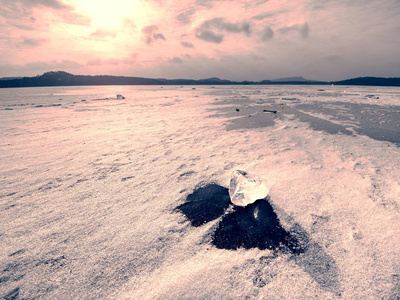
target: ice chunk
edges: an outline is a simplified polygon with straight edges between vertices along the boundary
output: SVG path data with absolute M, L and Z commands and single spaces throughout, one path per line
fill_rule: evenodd
M 230 182 L 229 191 L 230 198 L 232 203 L 238 206 L 246 206 L 254 202 L 259 199 L 263 199 L 267 196 L 269 192 L 269 188 L 267 180 L 261 177 L 247 172 L 242 170 L 235 170 L 232 174 Z

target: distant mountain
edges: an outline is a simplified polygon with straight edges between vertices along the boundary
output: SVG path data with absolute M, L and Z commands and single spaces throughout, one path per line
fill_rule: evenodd
M 196 80 L 192 79 L 164 79 L 163 81 L 165 85 L 212 85 L 231 84 L 236 84 L 236 82 L 232 82 L 234 81 L 220 79 L 216 77 L 213 77 L 209 78 Z
M 212 84 L 232 84 L 232 81 L 226 80 L 221 79 L 216 77 L 210 77 L 212 78 L 202 79 L 198 80 L 199 83 Z
M 102 75 L 93 76 L 83 75 L 75 75 L 62 71 L 51 71 L 35 77 L 25 77 L 17 79 L 6 80 L 0 81 L 0 87 L 25 87 L 48 86 L 73 86 L 96 85 L 157 85 L 166 84 L 162 80 L 152 79 L 137 77 L 114 76 Z
M 340 81 L 332 82 L 332 84 L 339 85 L 353 85 L 374 86 L 400 86 L 400 78 L 392 78 L 372 77 L 358 77 L 360 78 L 349 79 Z
M 1 80 L 6 80 L 19 79 L 23 77 L 3 77 L 1 78 L 0 79 Z
M 100 75 L 93 76 L 85 75 L 75 75 L 62 71 L 52 71 L 33 77 L 11 78 L 0 80 L 0 88 L 25 87 L 63 86 L 108 85 L 278 85 L 328 85 L 332 84 L 339 85 L 367 85 L 390 86 L 400 86 L 400 78 L 363 77 L 333 82 L 314 81 L 300 77 L 279 78 L 274 80 L 252 81 L 234 81 L 226 80 L 215 77 L 197 80 L 191 79 L 158 79 L 135 77 Z
M 281 78 L 270 80 L 273 82 L 315 82 L 315 80 L 306 79 L 300 76 L 296 77 Z

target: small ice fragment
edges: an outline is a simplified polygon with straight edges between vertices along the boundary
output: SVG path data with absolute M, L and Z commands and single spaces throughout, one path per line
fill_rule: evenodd
M 247 206 L 247 205 L 255 202 L 256 200 L 263 199 L 267 196 L 269 192 L 269 188 L 267 180 L 261 177 L 247 172 L 242 170 L 235 170 L 232 174 L 230 182 L 229 191 L 230 198 L 232 203 L 238 206 Z

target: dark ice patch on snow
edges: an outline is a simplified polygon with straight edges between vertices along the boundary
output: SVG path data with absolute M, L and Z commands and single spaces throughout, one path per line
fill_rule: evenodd
M 184 214 L 190 222 L 192 226 L 198 227 L 219 217 L 223 215 L 225 210 L 230 204 L 230 199 L 228 189 L 223 187 L 216 184 L 209 184 L 209 185 L 196 189 L 192 194 L 188 195 L 185 203 L 177 207 L 176 209 Z
M 278 111 L 276 106 L 268 105 L 262 105 L 246 106 L 237 105 L 233 106 L 229 106 L 219 107 L 215 109 L 217 112 L 213 117 L 225 117 L 230 118 L 226 124 L 227 130 L 248 129 L 252 129 L 273 126 L 275 123 L 274 119 L 276 119 Z
M 294 115 L 299 121 L 304 122 L 309 124 L 312 129 L 319 131 L 323 131 L 330 134 L 336 134 L 340 133 L 350 135 L 352 135 L 352 132 L 345 127 L 339 124 L 331 122 L 331 121 L 312 116 L 299 110 L 295 108 L 290 107 L 286 107 L 288 108 L 285 108 L 285 113 L 288 114 Z
M 371 104 L 363 104 L 339 102 L 330 102 L 324 103 L 303 104 L 295 106 L 303 111 L 320 113 L 329 117 L 329 119 L 339 122 L 346 122 L 353 130 L 359 134 L 368 136 L 376 140 L 386 141 L 398 144 L 400 141 L 400 106 L 387 106 Z
M 257 105 L 253 106 L 250 106 L 233 109 L 233 107 L 220 109 L 219 111 L 225 111 L 224 117 L 230 118 L 226 125 L 227 130 L 248 129 L 263 128 L 261 127 L 273 126 L 275 123 L 274 119 L 285 119 L 286 115 L 291 115 L 302 122 L 308 123 L 312 129 L 326 132 L 332 134 L 336 134 L 341 133 L 349 135 L 353 133 L 342 125 L 332 122 L 328 120 L 316 117 L 294 108 L 298 106 L 286 105 L 275 106 L 267 105 Z
M 283 227 L 274 208 L 270 203 L 270 196 L 243 207 L 231 207 L 228 189 L 216 184 L 210 184 L 196 189 L 192 194 L 188 195 L 186 202 L 175 209 L 184 214 L 193 226 L 197 227 L 215 219 L 222 217 L 220 222 L 214 228 L 211 234 L 211 243 L 217 248 L 230 250 L 258 248 L 262 250 L 270 249 L 274 251 L 274 258 L 280 253 L 290 254 L 290 258 L 307 273 L 323 288 L 337 295 L 341 295 L 341 289 L 338 279 L 338 269 L 334 260 L 316 242 L 312 241 L 307 232 L 287 214 L 279 210 L 289 229 Z M 229 206 L 233 210 L 228 210 Z
M 350 135 L 353 133 L 342 125 L 332 122 L 328 120 L 316 117 L 299 110 L 294 104 L 286 105 L 288 104 L 274 105 L 258 105 L 236 106 L 223 106 L 216 109 L 217 113 L 213 116 L 221 116 L 229 118 L 228 122 L 226 124 L 227 130 L 250 129 L 262 128 L 275 125 L 275 119 L 285 119 L 287 115 L 291 115 L 302 122 L 308 123 L 314 130 L 323 131 L 332 134 L 336 134 L 341 133 Z
M 219 99 L 213 103 L 217 107 L 211 110 L 214 113 L 211 117 L 223 117 L 228 118 L 226 124 L 227 130 L 248 129 L 252 129 L 270 126 L 274 125 L 276 119 L 284 120 L 288 116 L 292 116 L 296 119 L 302 122 L 308 123 L 312 129 L 326 132 L 330 134 L 365 135 L 376 140 L 392 142 L 400 146 L 400 106 L 392 105 L 388 106 L 384 105 L 361 103 L 333 102 L 320 102 L 316 101 L 310 104 L 302 104 L 301 102 L 287 101 L 282 102 L 284 100 L 293 100 L 298 98 L 281 98 L 281 103 L 279 103 L 274 99 L 264 99 L 254 100 L 247 98 L 237 98 L 233 97 L 226 99 Z M 322 117 L 316 116 L 314 114 L 322 115 Z
M 254 203 L 244 207 L 234 206 L 231 211 L 227 212 L 228 206 L 232 207 L 229 195 L 228 189 L 216 184 L 209 184 L 196 189 L 193 193 L 188 195 L 185 203 L 179 205 L 176 209 L 184 214 L 193 226 L 197 227 L 220 217 L 222 218 L 212 235 L 212 244 L 221 249 L 226 249 L 235 250 L 239 248 L 279 249 L 283 247 L 287 248 L 291 253 L 298 254 L 304 252 L 308 241 L 305 233 L 301 232 L 296 235 L 285 230 L 281 225 L 277 215 L 269 202 L 269 197 L 259 200 Z
M 213 234 L 212 242 L 217 248 L 234 250 L 240 248 L 250 249 L 253 248 L 258 248 L 262 250 L 269 249 L 280 249 L 285 248 L 294 254 L 298 254 L 302 253 L 306 250 L 307 240 L 300 241 L 297 237 L 284 229 L 280 223 L 277 215 L 267 199 L 263 199 L 255 202 L 244 207 L 235 207 L 233 212 L 224 216 Z
M 230 120 L 229 124 L 227 124 L 227 130 L 248 129 L 260 128 L 264 127 L 273 126 L 275 123 L 272 116 L 268 116 L 264 114 L 258 113 L 256 113 L 256 114 L 243 117 L 237 118 Z

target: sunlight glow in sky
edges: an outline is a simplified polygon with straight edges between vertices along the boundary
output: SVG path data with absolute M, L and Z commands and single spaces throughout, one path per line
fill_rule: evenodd
M 236 80 L 259 80 L 283 77 L 300 76 L 312 79 L 333 80 L 362 76 L 400 77 L 400 37 L 399 33 L 400 2 L 396 0 L 368 0 L 350 1 L 316 0 L 111 0 L 104 1 L 87 0 L 0 0 L 0 77 L 13 76 L 33 76 L 48 71 L 62 70 L 76 74 L 101 74 L 175 78 L 205 78 L 214 76 Z
M 104 28 L 107 30 L 120 30 L 120 28 L 123 24 L 123 20 L 130 19 L 138 21 L 145 17 L 145 11 L 143 10 L 142 1 L 138 0 L 118 0 L 108 1 L 88 0 L 82 1 L 74 0 L 73 5 L 78 13 L 88 16 L 91 20 L 91 26 L 96 27 Z

